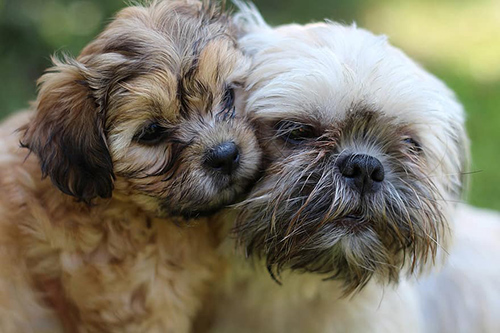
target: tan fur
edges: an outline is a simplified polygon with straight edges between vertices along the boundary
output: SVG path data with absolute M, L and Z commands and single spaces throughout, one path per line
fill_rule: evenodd
M 252 129 L 238 114 L 239 106 L 225 111 L 228 85 L 237 88 L 244 79 L 248 66 L 245 59 L 235 47 L 229 22 L 212 4 L 189 1 L 157 1 L 145 7 L 138 6 L 124 9 L 99 37 L 85 48 L 77 59 L 55 60 L 55 67 L 41 78 L 39 95 L 34 110 L 14 116 L 0 126 L 0 332 L 187 332 L 211 281 L 215 278 L 219 263 L 216 249 L 220 242 L 224 213 L 204 218 L 235 201 L 256 175 L 260 154 Z M 223 176 L 204 166 L 204 156 L 213 146 L 230 140 L 239 147 L 240 165 L 230 176 Z M 137 138 L 153 121 L 167 134 L 156 144 L 144 143 Z

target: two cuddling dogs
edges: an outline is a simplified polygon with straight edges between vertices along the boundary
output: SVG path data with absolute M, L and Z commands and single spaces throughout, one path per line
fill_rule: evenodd
M 8 332 L 183 332 L 187 331 L 248 332 L 493 332 L 497 330 L 500 293 L 495 281 L 500 275 L 494 264 L 500 230 L 496 215 L 456 206 L 462 192 L 462 177 L 468 157 L 463 112 L 450 90 L 382 38 L 361 29 L 328 23 L 270 28 L 254 8 L 243 6 L 234 22 L 212 4 L 193 1 L 157 1 L 149 5 L 126 8 L 77 58 L 59 61 L 40 79 L 40 91 L 33 111 L 14 116 L 2 125 L 1 219 L 0 330 Z M 442 270 L 417 280 L 414 276 L 447 258 Z M 248 196 L 238 206 L 234 226 L 231 214 L 218 211 Z M 235 240 L 226 231 L 233 226 Z

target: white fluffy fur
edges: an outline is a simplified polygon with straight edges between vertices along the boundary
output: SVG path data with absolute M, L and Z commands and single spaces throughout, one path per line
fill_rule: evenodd
M 359 293 L 349 298 L 340 298 L 341 291 L 339 283 L 322 281 L 320 276 L 291 274 L 283 277 L 284 284 L 280 286 L 273 282 L 263 266 L 251 264 L 241 256 L 232 256 L 229 270 L 218 292 L 219 296 L 215 301 L 216 314 L 212 332 L 347 332 L 352 333 L 378 332 L 465 333 L 500 332 L 500 270 L 497 262 L 500 252 L 500 214 L 460 204 L 455 215 L 455 243 L 450 248 L 447 263 L 441 268 L 424 277 L 404 279 L 396 286 L 382 287 L 372 281 Z M 226 253 L 231 253 L 233 247 L 227 243 Z
M 428 276 L 402 278 L 397 286 L 380 286 L 373 280 L 360 292 L 349 298 L 340 298 L 341 292 L 339 282 L 324 282 L 316 275 L 291 273 L 281 278 L 284 284 L 280 286 L 271 280 L 262 263 L 251 264 L 241 256 L 228 254 L 230 265 L 215 299 L 215 314 L 213 332 L 460 332 L 500 332 L 500 267 L 497 262 L 500 255 L 500 215 L 462 205 L 456 205 L 460 195 L 451 189 L 462 181 L 459 171 L 466 162 L 468 143 L 463 125 L 464 115 L 461 105 L 456 101 L 452 92 L 439 80 L 426 72 L 399 50 L 389 45 L 386 37 L 377 36 L 354 25 L 345 26 L 330 22 L 305 25 L 288 25 L 275 28 L 268 27 L 254 7 L 240 6 L 242 11 L 236 18 L 244 33 L 240 41 L 244 51 L 254 57 L 254 69 L 248 81 L 249 96 L 246 109 L 260 117 L 278 117 L 285 112 L 287 116 L 300 115 L 310 111 L 325 121 L 340 119 L 355 105 L 363 104 L 408 123 L 416 130 L 433 164 L 429 177 L 437 177 L 443 199 L 442 207 L 455 233 L 455 242 L 449 245 L 441 238 L 442 253 L 447 260 L 441 270 L 434 269 Z M 360 151 L 367 150 L 373 153 L 374 147 L 357 147 Z M 232 253 L 233 247 L 228 241 L 226 253 Z

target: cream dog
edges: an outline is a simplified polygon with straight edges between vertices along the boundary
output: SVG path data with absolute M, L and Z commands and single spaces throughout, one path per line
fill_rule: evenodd
M 242 11 L 236 18 L 243 32 L 240 42 L 245 53 L 253 58 L 252 70 L 246 85 L 248 93 L 246 109 L 257 129 L 269 166 L 244 203 L 235 229 L 238 242 L 245 251 L 242 255 L 232 255 L 232 245 L 228 246 L 229 267 L 212 301 L 212 332 L 500 332 L 500 268 L 497 263 L 500 252 L 500 216 L 457 204 L 461 197 L 464 172 L 467 168 L 468 140 L 465 133 L 463 109 L 448 88 L 381 37 L 354 26 L 345 26 L 331 22 L 305 25 L 286 25 L 273 29 L 265 23 L 255 8 L 242 6 Z M 442 271 L 417 279 L 426 270 L 439 263 L 448 258 Z M 451 241 L 453 230 L 457 233 L 455 246 Z M 254 257 L 253 264 L 244 257 Z

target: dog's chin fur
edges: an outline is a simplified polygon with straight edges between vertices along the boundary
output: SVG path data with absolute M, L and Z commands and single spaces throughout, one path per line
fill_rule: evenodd
M 63 327 L 66 332 L 188 332 L 194 315 L 207 291 L 208 284 L 216 275 L 218 266 L 216 249 L 221 238 L 222 215 L 213 215 L 240 198 L 257 177 L 261 153 L 252 127 L 243 114 L 238 91 L 245 81 L 250 63 L 237 47 L 233 27 L 228 17 L 214 3 L 185 0 L 164 0 L 123 9 L 103 32 L 82 51 L 78 58 L 54 59 L 54 65 L 39 79 L 39 93 L 32 112 L 16 116 L 0 128 L 1 171 L 0 224 L 0 332 L 60 331 Z M 231 144 L 237 151 L 228 170 L 209 162 L 209 157 L 223 144 Z M 13 126 L 21 129 L 12 135 Z
M 216 298 L 214 332 L 228 332 L 250 326 L 249 331 L 284 332 L 424 332 L 419 304 L 424 297 L 417 292 L 413 279 L 442 259 L 450 250 L 456 202 L 461 200 L 464 173 L 467 169 L 468 143 L 464 127 L 464 111 L 452 93 L 445 85 L 387 42 L 387 38 L 374 35 L 364 29 L 329 22 L 304 25 L 287 25 L 272 29 L 252 6 L 241 5 L 242 12 L 235 17 L 241 29 L 240 44 L 245 53 L 253 57 L 252 69 L 246 86 L 247 98 L 246 111 L 256 126 L 267 166 L 265 173 L 244 201 L 234 230 L 237 243 L 253 264 L 243 263 L 244 257 L 231 257 L 229 271 Z M 383 167 L 385 178 L 369 191 L 352 185 L 355 180 L 342 173 L 342 160 L 360 154 L 377 159 Z M 493 332 L 495 326 L 477 319 L 487 315 L 484 307 L 479 303 L 464 320 Z M 432 310 L 442 307 L 460 308 L 456 300 L 448 298 L 433 304 Z M 448 287 L 443 279 L 429 294 L 438 293 L 440 288 L 458 291 L 462 286 Z M 477 279 L 479 286 L 484 281 L 491 288 L 494 273 Z M 279 286 L 263 271 L 262 265 L 283 286 Z M 457 313 L 469 308 L 463 305 Z M 467 278 L 475 279 L 472 271 Z M 480 247 L 480 241 L 470 245 Z
M 230 206 L 236 202 L 242 201 L 245 197 L 244 193 L 249 193 L 251 186 L 249 183 L 247 186 L 238 187 L 222 190 L 219 194 L 217 200 L 213 200 L 212 203 L 205 207 L 197 206 L 181 209 L 171 205 L 168 201 L 163 202 L 158 213 L 160 217 L 181 217 L 188 222 L 193 219 L 205 217 L 210 217 L 220 212 L 222 209 Z

